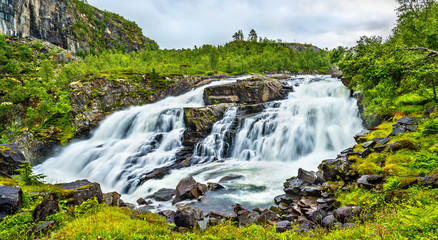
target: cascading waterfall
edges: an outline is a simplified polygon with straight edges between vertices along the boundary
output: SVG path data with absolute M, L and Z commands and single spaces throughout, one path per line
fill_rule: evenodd
M 126 193 L 123 198 L 131 202 L 140 197 L 147 197 L 161 188 L 175 188 L 181 178 L 192 176 L 199 182 L 218 182 L 223 176 L 234 176 L 232 181 L 221 182 L 227 189 L 209 194 L 204 199 L 214 205 L 230 205 L 237 202 L 244 204 L 261 206 L 272 203 L 273 197 L 282 193 L 282 184 L 286 178 L 296 175 L 299 167 L 314 171 L 318 164 L 324 159 L 335 157 L 340 151 L 354 143 L 353 137 L 362 127 L 355 100 L 351 98 L 349 91 L 339 80 L 324 76 L 303 76 L 285 81 L 295 88 L 285 100 L 267 103 L 263 112 L 245 118 L 240 122 L 236 122 L 237 107 L 228 109 L 222 120 L 215 123 L 211 134 L 196 146 L 193 156 L 194 165 L 187 168 L 175 170 L 160 180 L 149 180 L 136 188 L 140 176 L 158 167 L 166 166 L 175 161 L 175 154 L 180 149 L 184 130 L 182 107 L 199 107 L 203 105 L 201 88 L 180 96 L 168 98 L 156 103 L 129 109 L 115 113 L 105 120 L 90 139 L 74 143 L 64 149 L 61 154 L 48 160 L 35 169 L 45 174 L 55 181 L 66 181 L 85 178 L 101 183 L 105 191 L 115 190 Z M 233 82 L 235 78 L 212 83 L 218 85 Z

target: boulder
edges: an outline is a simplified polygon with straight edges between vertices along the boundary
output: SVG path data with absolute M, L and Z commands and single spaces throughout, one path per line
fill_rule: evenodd
M 337 209 L 334 213 L 334 217 L 339 221 L 342 223 L 346 223 L 346 222 L 354 220 L 355 218 L 359 218 L 361 214 L 362 214 L 364 209 L 362 207 L 354 206 L 345 206 Z
M 9 176 L 17 174 L 16 170 L 22 168 L 21 165 L 23 165 L 25 160 L 25 158 L 23 154 L 19 149 L 18 145 L 14 143 L 8 143 L 6 144 L 0 144 L 0 172 L 4 173 L 4 174 Z
M 191 229 L 191 228 L 195 227 L 196 223 L 195 217 L 190 213 L 184 210 L 177 210 L 174 216 L 174 222 L 176 226 L 181 227 L 187 228 Z
M 276 224 L 276 231 L 280 233 L 285 232 L 292 229 L 291 222 L 289 221 L 281 221 Z
M 377 143 L 378 142 L 374 141 L 374 139 L 371 141 L 369 141 L 362 144 L 362 147 L 365 148 L 370 148 L 374 147 Z
M 326 228 L 330 228 L 334 226 L 336 222 L 336 220 L 334 216 L 335 215 L 329 215 L 325 217 L 322 221 L 321 225 Z
M 22 191 L 20 187 L 12 186 L 4 186 L 0 185 L 0 221 L 5 217 L 8 215 L 11 215 L 17 212 L 21 206 L 23 202 L 23 200 L 22 195 L 23 195 Z
M 204 90 L 204 101 L 206 105 L 211 105 L 219 103 L 229 103 L 250 104 L 254 104 L 277 100 L 285 98 L 287 95 L 287 90 L 283 88 L 282 82 L 280 80 L 267 78 L 256 78 L 252 79 L 240 80 L 234 83 L 218 86 L 209 87 Z
M 204 107 L 192 108 L 184 108 L 184 120 L 187 131 L 195 133 L 198 138 L 204 138 L 210 133 L 215 122 L 221 120 L 225 112 L 228 108 L 233 106 L 233 104 L 219 104 L 217 105 L 213 105 Z
M 56 223 L 55 221 L 46 221 L 34 227 L 33 227 L 26 232 L 29 234 L 29 235 L 33 233 L 34 234 L 42 233 L 50 231 L 51 229 L 55 227 Z
M 438 188 L 438 171 L 435 171 L 435 173 L 431 175 L 427 176 L 424 177 L 420 179 L 421 182 L 423 186 L 427 187 Z
M 248 211 L 238 216 L 239 224 L 239 226 L 248 226 L 257 223 L 260 217 L 260 215 L 258 212 L 254 211 Z
M 103 193 L 103 202 L 107 204 L 109 206 L 114 206 L 119 207 L 121 204 L 121 194 L 120 194 L 116 192 L 111 192 L 109 193 Z
M 32 213 L 32 214 L 34 221 L 42 221 L 46 219 L 46 217 L 59 212 L 59 205 L 58 196 L 54 193 L 49 193 L 47 197 L 39 204 L 37 205 Z
M 74 190 L 73 199 L 74 199 L 74 203 L 75 205 L 79 205 L 83 202 L 94 197 L 96 197 L 99 203 L 103 203 L 103 194 L 101 190 L 100 184 L 86 180 L 76 180 L 78 181 L 67 183 L 61 184 L 62 187 L 67 190 Z
M 157 201 L 170 201 L 176 193 L 175 189 L 171 189 L 163 188 L 161 189 L 160 189 L 151 196 L 151 197 Z
M 164 220 L 168 223 L 175 223 L 174 219 L 175 217 L 176 212 L 171 210 L 166 210 L 158 212 L 158 215 L 167 218 Z
M 392 126 L 393 130 L 391 134 L 389 135 L 395 136 L 399 134 L 403 133 L 407 131 L 415 131 L 418 127 L 414 125 L 418 125 L 418 119 L 413 117 L 403 117 L 399 119 L 398 118 L 397 123 Z
M 274 200 L 277 205 L 281 203 L 290 204 L 299 199 L 300 197 L 295 195 L 285 194 L 284 195 L 280 195 L 275 197 Z
M 400 151 L 398 150 L 405 149 L 417 151 L 418 149 L 418 147 L 410 141 L 408 140 L 402 140 L 400 141 L 394 142 L 389 145 L 388 150 L 392 151 L 393 152 Z
M 358 184 L 367 188 L 372 188 L 379 184 L 383 182 L 383 176 L 379 175 L 362 175 L 357 181 Z
M 301 168 L 299 168 L 298 173 L 298 178 L 307 183 L 312 184 L 319 184 L 324 182 L 324 180 L 318 176 L 317 175 L 315 172 L 311 171 L 307 171 Z
M 174 204 L 183 200 L 188 199 L 200 199 L 207 191 L 208 190 L 207 185 L 196 182 L 196 180 L 191 177 L 187 177 L 187 178 L 182 179 L 178 184 L 176 188 L 176 194 L 175 198 L 172 202 L 172 204 Z
M 208 187 L 208 191 L 215 191 L 220 189 L 224 189 L 224 186 L 220 185 L 222 184 L 209 182 L 207 184 Z
M 361 142 L 365 142 L 363 141 L 363 137 L 364 137 L 370 133 L 370 131 L 366 129 L 365 129 L 361 131 L 354 136 L 355 141 L 359 143 Z
M 224 182 L 233 181 L 231 180 L 241 179 L 245 177 L 241 175 L 230 174 L 230 175 L 225 176 L 220 179 L 219 182 L 219 183 Z
M 264 209 L 260 214 L 260 216 L 258 220 L 258 222 L 264 222 L 262 223 L 278 221 L 280 218 L 280 216 L 276 213 L 268 209 Z
M 337 177 L 343 178 L 345 174 L 346 167 L 346 161 L 343 161 L 339 159 L 331 159 L 327 160 L 323 160 L 321 164 L 317 167 L 322 174 L 322 178 L 323 177 L 325 181 L 335 181 L 339 178 Z

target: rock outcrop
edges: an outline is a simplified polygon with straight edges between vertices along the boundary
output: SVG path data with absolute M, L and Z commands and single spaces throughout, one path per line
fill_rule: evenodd
M 4 186 L 0 185 L 0 222 L 5 216 L 13 214 L 17 212 L 21 206 L 23 202 L 23 193 L 20 187 L 14 186 Z
M 67 190 L 74 190 L 73 197 L 74 201 L 74 205 L 78 205 L 85 201 L 94 197 L 98 200 L 99 204 L 103 202 L 103 194 L 101 190 L 100 184 L 86 180 L 78 180 L 78 181 L 67 183 L 61 184 L 62 188 L 66 189 Z
M 7 144 L 0 144 L 0 176 L 4 177 L 18 174 L 19 173 L 15 171 L 21 168 L 21 165 L 23 165 L 25 160 L 25 158 L 23 154 L 19 149 L 18 145 L 14 143 L 9 143 Z
M 2 33 L 9 33 L 14 36 L 25 37 L 31 36 L 37 38 L 42 39 L 75 52 L 82 50 L 91 50 L 96 51 L 115 48 L 124 49 L 129 51 L 140 50 L 144 48 L 146 44 L 157 47 L 155 42 L 143 36 L 141 29 L 135 23 L 128 21 L 116 14 L 97 9 L 88 4 L 83 1 L 77 0 L 15 0 L 6 5 L 8 12 L 8 19 L 3 22 L 7 23 L 0 28 Z

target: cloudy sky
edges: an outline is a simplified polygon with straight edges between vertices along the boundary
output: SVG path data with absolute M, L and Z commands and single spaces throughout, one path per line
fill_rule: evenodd
M 143 30 L 143 34 L 156 41 L 161 48 L 191 48 L 205 44 L 219 45 L 231 41 L 233 33 L 240 29 L 247 35 L 251 29 L 255 29 L 258 35 L 272 39 L 281 39 L 286 42 L 310 43 L 322 48 L 333 48 L 339 46 L 353 46 L 361 35 L 377 35 L 386 37 L 391 34 L 391 29 L 395 26 L 396 16 L 395 10 L 397 5 L 395 0 L 122 0 L 87 0 L 90 4 L 101 9 L 117 13 L 132 21 L 136 22 Z

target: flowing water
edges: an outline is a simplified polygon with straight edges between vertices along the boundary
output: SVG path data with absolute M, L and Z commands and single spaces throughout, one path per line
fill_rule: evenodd
M 296 175 L 299 167 L 314 171 L 322 160 L 335 157 L 340 151 L 354 144 L 353 137 L 362 127 L 355 100 L 350 97 L 350 92 L 339 80 L 324 76 L 301 76 L 289 79 L 285 83 L 291 85 L 294 89 L 285 100 L 266 103 L 264 111 L 239 120 L 236 118 L 238 107 L 229 108 L 221 121 L 215 123 L 211 134 L 195 146 L 193 157 L 194 163 L 191 167 L 175 170 L 160 180 L 150 180 L 138 186 L 140 177 L 154 169 L 172 164 L 181 145 L 184 130 L 183 107 L 203 107 L 202 93 L 205 86 L 177 97 L 170 97 L 156 103 L 138 107 L 133 107 L 113 114 L 105 119 L 90 139 L 76 142 L 68 146 L 58 155 L 35 167 L 36 171 L 48 175 L 51 181 L 62 182 L 84 178 L 101 183 L 103 190 L 123 192 L 125 200 L 134 201 L 140 197 L 146 197 L 162 188 L 175 188 L 181 178 L 192 176 L 199 182 L 218 182 L 223 176 L 229 176 L 233 180 L 221 182 L 225 189 L 208 194 L 200 204 L 226 206 L 238 202 L 247 206 L 265 206 L 272 203 L 275 196 L 282 194 L 282 184 L 286 179 Z M 237 79 L 226 79 L 208 85 L 208 86 L 230 83 Z

